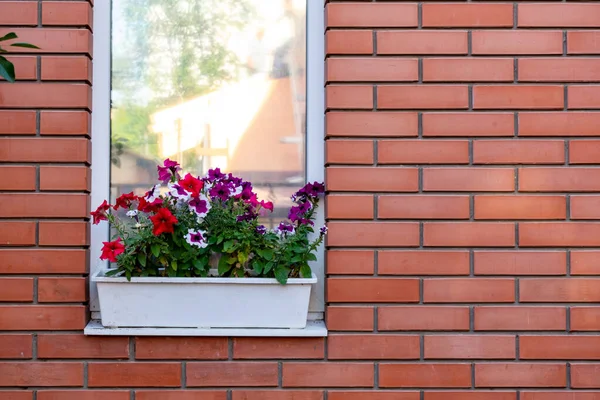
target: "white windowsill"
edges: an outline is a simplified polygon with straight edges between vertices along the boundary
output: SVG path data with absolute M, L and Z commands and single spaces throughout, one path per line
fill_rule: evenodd
M 308 321 L 306 328 L 302 329 L 257 329 L 223 328 L 219 329 L 203 328 L 108 328 L 103 326 L 99 320 L 93 320 L 88 323 L 84 330 L 84 335 L 97 336 L 213 336 L 248 337 L 327 337 L 327 330 L 324 321 Z

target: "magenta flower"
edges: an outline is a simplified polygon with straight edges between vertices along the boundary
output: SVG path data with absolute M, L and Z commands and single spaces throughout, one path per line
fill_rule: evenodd
M 194 246 L 201 248 L 205 248 L 209 245 L 206 241 L 206 233 L 203 231 L 194 231 L 193 229 L 189 229 L 187 234 L 185 236 L 186 242 L 191 245 Z
M 266 234 L 267 230 L 265 226 L 264 225 L 260 225 L 256 227 L 257 234 L 258 233 L 262 235 Z
M 225 178 L 225 174 L 221 172 L 220 168 L 216 168 L 214 169 L 210 169 L 208 172 L 208 176 L 207 181 L 212 182 L 220 181 L 221 180 Z
M 209 211 L 211 206 L 208 198 L 201 193 L 199 196 L 190 200 L 188 204 L 190 210 L 196 213 L 197 217 L 202 218 L 207 215 Z
M 218 198 L 222 200 L 222 201 L 226 201 L 228 200 L 231 193 L 231 188 L 226 184 L 221 182 L 216 184 L 211 188 L 209 192 L 210 196 L 214 199 Z
M 178 171 L 182 169 L 179 164 L 175 161 L 168 159 L 166 159 L 163 164 L 163 166 L 157 166 L 159 180 L 161 180 L 164 184 L 172 180 L 172 176 L 179 180 Z
M 294 234 L 295 230 L 294 226 L 286 222 L 281 222 L 277 228 L 276 228 L 275 232 L 281 235 Z

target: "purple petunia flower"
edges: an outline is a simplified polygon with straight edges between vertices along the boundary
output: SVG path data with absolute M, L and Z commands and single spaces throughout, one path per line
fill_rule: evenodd
M 326 235 L 328 231 L 328 227 L 324 225 L 324 226 L 320 228 L 320 234 L 322 235 Z
M 216 168 L 214 169 L 210 169 L 208 172 L 208 176 L 207 180 L 210 182 L 213 182 L 222 180 L 226 176 L 225 174 L 221 172 L 220 168 Z
M 209 245 L 206 241 L 206 234 L 203 230 L 195 231 L 193 229 L 189 229 L 187 234 L 185 236 L 186 242 L 193 246 L 196 246 L 200 248 L 205 248 Z
M 158 197 L 160 193 L 159 185 L 154 185 L 150 190 L 145 193 L 143 197 L 145 198 L 147 202 L 151 203 L 155 201 Z
M 207 215 L 210 209 L 210 203 L 208 198 L 201 193 L 197 198 L 193 198 L 189 201 L 188 205 L 191 211 L 195 212 L 198 217 L 201 218 Z
M 159 179 L 164 183 L 169 182 L 174 175 L 178 180 L 178 171 L 181 170 L 180 164 L 175 161 L 171 160 L 167 158 L 164 162 L 162 166 L 157 166 L 158 173 Z
M 264 225 L 260 225 L 256 227 L 256 231 L 260 234 L 262 235 L 266 234 L 267 230 L 265 226 Z
M 295 230 L 294 226 L 286 222 L 281 222 L 277 228 L 274 231 L 280 235 L 294 234 Z
M 218 198 L 222 200 L 222 201 L 226 201 L 228 200 L 231 193 L 231 189 L 227 184 L 223 183 L 217 183 L 210 189 L 209 193 L 212 198 Z
M 250 221 L 256 219 L 258 216 L 259 215 L 252 211 L 247 211 L 247 212 L 241 215 L 237 216 L 237 222 L 248 221 Z
M 171 195 L 172 196 L 177 199 L 186 200 L 190 199 L 190 195 L 181 185 L 177 184 L 169 183 L 168 187 Z

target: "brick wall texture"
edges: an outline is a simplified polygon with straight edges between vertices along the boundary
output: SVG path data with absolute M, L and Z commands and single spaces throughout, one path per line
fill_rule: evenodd
M 600 77 L 600 2 L 406 1 L 326 1 L 324 7 L 326 26 L 326 137 L 327 215 L 330 225 L 327 258 L 327 338 L 87 337 L 81 333 L 90 315 L 87 304 L 91 130 L 92 1 L 0 1 L 0 36 L 11 31 L 44 50 L 9 56 L 18 67 L 18 84 L 0 83 L 0 400 L 600 400 Z

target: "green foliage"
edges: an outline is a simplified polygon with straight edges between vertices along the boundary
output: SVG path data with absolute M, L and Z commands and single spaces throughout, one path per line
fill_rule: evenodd
M 14 83 L 16 78 L 14 65 L 2 55 L 0 55 L 0 76 L 7 80 L 9 82 Z M 36 46 L 28 43 L 20 43 L 18 42 L 9 44 L 10 47 L 15 47 L 33 49 L 40 49 Z M 16 39 L 19 37 L 13 32 L 7 34 L 0 38 L 0 42 L 3 42 Z M 8 51 L 0 45 L 0 53 L 8 53 Z

